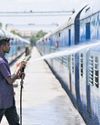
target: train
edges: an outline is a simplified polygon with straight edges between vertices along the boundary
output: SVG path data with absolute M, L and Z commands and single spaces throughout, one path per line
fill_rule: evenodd
M 60 57 L 56 57 L 51 59 L 45 59 L 45 60 L 48 64 L 57 77 L 61 82 L 62 86 L 66 91 L 70 97 L 74 105 L 83 117 L 87 125 L 100 125 L 100 73 L 100 47 L 99 45 L 94 47 L 84 49 L 72 54 L 66 55 Z M 37 40 L 36 46 L 41 55 L 43 56 L 47 54 L 58 52 L 65 50 L 71 47 L 79 45 L 81 46 L 84 44 L 100 42 L 100 6 L 99 8 L 100 2 L 98 1 L 96 5 L 96 0 L 94 4 L 87 5 L 82 8 L 76 13 L 70 17 L 69 18 L 64 25 L 60 27 L 55 31 L 46 35 L 38 41 Z
M 11 39 L 10 40 L 10 47 L 11 45 L 10 52 L 9 53 L 5 55 L 10 65 L 12 63 L 19 57 L 23 54 L 24 54 L 25 50 L 26 47 L 30 47 L 30 41 L 27 40 L 23 38 L 19 37 L 19 36 L 7 31 L 8 30 L 2 29 L 0 29 L 0 39 L 7 38 Z

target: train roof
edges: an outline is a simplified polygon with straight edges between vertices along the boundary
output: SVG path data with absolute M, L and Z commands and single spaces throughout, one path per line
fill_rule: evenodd
M 30 44 L 30 41 L 25 39 L 21 38 L 24 43 L 29 44 Z
M 51 34 L 51 32 L 47 33 L 44 37 L 44 39 L 48 38 Z
M 14 35 L 14 38 L 21 41 L 25 43 L 30 44 L 30 41 L 23 38 L 17 35 Z
M 70 25 L 74 25 L 76 17 L 81 11 L 82 10 L 84 10 L 84 8 L 87 6 L 85 5 L 84 4 L 83 8 L 82 7 L 77 9 L 75 13 L 74 13 L 66 19 L 66 21 L 63 25 L 58 28 L 53 32 L 52 33 L 51 35 L 57 33 L 58 33 L 65 29 L 66 28 L 72 26 Z
M 19 40 L 25 43 L 30 44 L 30 41 L 20 37 L 19 36 L 12 33 L 4 29 L 1 29 L 0 32 L 0 39 L 7 38 L 11 38 L 9 39 L 13 40 L 16 39 L 14 40 Z
M 4 32 L 2 31 L 4 30 L 0 30 L 0 39 L 4 38 L 5 36 Z
M 100 0 L 95 0 L 91 1 L 83 11 L 81 14 L 80 19 L 81 20 L 86 18 L 94 14 L 95 14 L 95 13 L 100 11 Z
M 76 18 L 76 13 L 72 15 L 67 18 L 66 17 L 66 22 L 55 30 L 55 31 L 51 33 L 53 34 L 63 30 L 67 27 L 69 27 L 69 26 L 74 24 L 75 16 Z

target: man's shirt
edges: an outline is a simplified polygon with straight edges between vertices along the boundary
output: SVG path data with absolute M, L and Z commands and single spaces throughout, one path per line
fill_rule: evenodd
M 3 109 L 8 108 L 12 106 L 13 106 L 13 100 L 14 96 L 13 85 L 9 84 L 6 79 L 7 77 L 11 76 L 11 74 L 8 62 L 4 56 L 4 54 L 0 53 L 0 109 Z

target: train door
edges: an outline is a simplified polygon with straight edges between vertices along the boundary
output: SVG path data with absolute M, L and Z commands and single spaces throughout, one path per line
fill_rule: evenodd
M 68 59 L 68 70 L 69 82 L 69 86 L 68 87 L 70 91 L 72 91 L 71 80 L 71 56 L 69 54 Z
M 100 82 L 99 84 L 100 80 L 100 57 L 98 52 L 93 52 L 95 51 L 91 52 L 89 59 L 89 73 L 88 78 L 89 76 L 88 81 L 89 86 L 90 84 L 90 89 L 91 93 L 90 94 L 91 100 L 90 104 L 91 110 L 87 109 L 91 112 L 89 112 L 92 117 L 93 120 L 95 120 L 96 124 L 100 124 L 100 84 L 99 86 Z M 88 100 L 87 101 L 88 103 Z
M 68 71 L 69 75 L 68 73 L 69 77 L 69 89 L 71 92 L 72 94 L 72 85 L 71 76 L 72 78 L 71 74 L 72 76 L 71 71 L 71 55 L 69 55 L 68 58 L 68 69 L 69 73 Z M 69 26 L 68 33 L 68 46 L 71 46 L 71 30 Z
M 63 56 L 62 58 L 62 62 L 61 66 L 62 64 L 61 69 L 62 67 L 61 72 L 62 70 L 61 76 L 63 81 L 66 87 L 67 85 L 67 88 L 71 88 L 69 86 L 69 73 L 68 60 L 68 56 Z
M 72 93 L 74 98 L 75 98 L 75 94 L 76 96 L 75 91 L 75 55 L 70 55 L 69 58 L 69 88 L 71 92 Z M 69 44 L 67 45 L 72 46 L 72 36 L 71 31 L 73 28 L 71 25 L 68 30 L 68 38 Z
M 82 109 L 81 109 L 83 113 L 86 113 L 87 109 L 87 91 L 86 93 L 87 88 L 86 90 L 87 84 L 85 83 L 87 83 L 86 79 L 87 81 L 87 70 L 88 62 L 86 57 L 89 55 L 87 55 L 88 51 L 84 50 L 86 51 L 81 51 L 79 54 L 79 78 L 80 92 L 80 98 L 82 106 Z M 90 93 L 89 90 L 88 93 Z
M 75 55 L 73 55 L 75 54 L 71 55 L 71 68 L 70 66 L 71 72 L 70 70 L 71 74 L 69 75 L 71 75 L 70 79 L 71 83 L 71 87 L 72 93 L 74 98 L 76 99 L 76 95 L 75 86 Z
M 74 72 L 75 78 L 75 84 L 76 98 L 77 96 L 76 101 L 79 108 L 80 108 L 80 103 L 81 105 L 80 100 L 80 93 L 79 89 L 80 91 L 79 80 L 79 53 L 76 53 L 75 56 L 75 74 Z M 74 30 L 75 34 L 75 42 L 74 40 L 75 44 L 74 42 L 75 45 L 79 44 L 80 41 L 79 40 L 80 35 L 79 37 L 80 33 L 80 22 L 79 21 L 81 10 L 78 15 L 77 15 L 75 19 L 75 23 L 74 27 L 75 31 Z M 81 110 L 82 109 L 80 109 L 80 110 Z

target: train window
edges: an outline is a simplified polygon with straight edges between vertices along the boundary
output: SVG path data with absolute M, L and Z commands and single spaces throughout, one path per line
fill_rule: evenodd
M 99 88 L 99 84 L 97 83 L 95 83 L 95 85 L 98 89 Z
M 81 57 L 83 57 L 83 54 L 81 52 Z
M 99 19 L 98 14 L 99 13 L 97 13 L 93 15 L 91 19 L 91 29 L 92 33 L 91 31 L 91 37 L 92 39 L 96 39 L 99 38 L 99 34 L 97 33 L 99 33 L 99 29 L 98 24 L 99 26 L 98 17 Z
M 74 74 L 74 64 L 75 66 L 74 61 L 74 55 L 72 55 L 72 71 Z
M 81 75 L 83 78 L 83 54 L 81 52 L 80 57 L 80 69 Z
M 81 69 L 81 76 L 83 76 L 83 69 Z
M 83 69 L 81 69 L 82 74 L 83 73 Z
M 72 74 L 74 71 L 74 66 L 73 59 L 73 55 L 71 55 L 70 58 L 71 62 L 71 66 L 70 64 L 71 68 Z
M 100 12 L 99 14 L 99 19 L 98 23 L 99 21 L 98 31 L 99 35 L 98 36 L 100 40 Z
M 98 89 L 99 85 L 99 73 L 98 69 L 99 65 L 98 67 L 99 63 L 98 64 L 99 60 L 97 56 L 95 58 L 95 85 Z
M 81 64 L 82 69 L 83 68 L 83 64 Z
M 95 69 L 98 69 L 98 64 L 95 64 Z
M 68 32 L 69 43 L 69 47 L 71 44 L 71 29 L 69 29 Z
M 93 64 L 93 56 L 91 56 L 89 60 L 91 64 L 92 62 Z
M 67 58 L 68 57 L 64 56 L 62 58 L 62 62 L 66 67 L 67 65 Z
M 93 59 L 93 56 L 91 56 L 91 59 Z
M 93 76 L 91 75 L 92 76 L 91 79 L 93 82 Z
M 89 80 L 89 83 L 93 85 L 93 80 Z
M 95 71 L 95 75 L 98 76 L 99 75 L 99 71 Z
M 89 71 L 93 71 L 93 66 L 88 67 L 90 68 Z
M 93 75 L 93 68 L 91 72 Z
M 86 40 L 89 40 L 90 38 L 90 22 L 86 23 Z
M 98 79 L 99 81 L 98 77 L 95 77 L 95 82 L 98 83 Z
M 98 57 L 95 57 L 95 62 L 98 62 Z
M 91 76 L 93 79 L 93 74 Z
M 99 85 L 99 78 L 97 77 L 95 77 L 95 85 L 98 89 Z
M 99 14 L 98 12 L 97 19 L 97 39 L 99 39 Z
M 59 38 L 61 34 L 59 32 Z
M 89 65 L 90 63 L 89 68 L 89 84 L 94 85 L 94 65 L 93 64 L 94 60 L 92 59 L 94 59 L 92 55 L 89 59 Z

